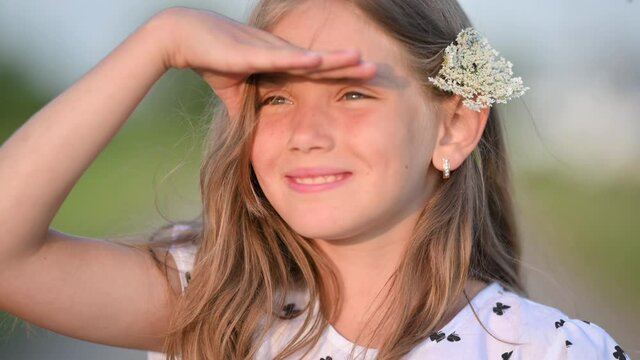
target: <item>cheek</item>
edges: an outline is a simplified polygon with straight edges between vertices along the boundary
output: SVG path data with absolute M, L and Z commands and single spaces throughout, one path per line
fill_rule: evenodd
M 353 122 L 348 132 L 355 138 L 362 149 L 379 161 L 379 165 L 404 170 L 421 165 L 429 155 L 432 140 L 431 130 L 423 116 L 410 107 L 403 109 L 401 105 L 377 115 L 376 120 L 362 125 L 358 122 Z
M 259 121 L 255 130 L 251 154 L 252 163 L 255 168 L 260 168 L 262 169 L 268 166 L 269 160 L 277 150 L 279 138 L 278 133 L 280 132 L 277 127 L 270 123 L 263 121 Z
M 411 103 L 412 106 L 406 106 L 404 116 L 404 127 L 406 130 L 405 139 L 406 137 L 407 146 L 413 154 L 418 155 L 423 159 L 430 158 L 437 135 L 437 119 L 435 114 L 431 108 L 421 98 L 415 98 Z
M 287 130 L 286 126 L 286 122 L 279 119 L 270 118 L 268 119 L 261 119 L 256 126 L 251 152 L 251 162 L 259 184 L 269 201 L 274 202 L 281 192 L 279 181 L 281 179 L 283 167 L 282 160 L 286 150 L 287 139 L 286 134 Z
M 415 118 L 406 127 L 407 131 L 405 135 L 408 151 L 412 154 L 414 158 L 422 159 L 428 162 L 428 160 L 431 156 L 434 142 L 434 134 L 432 129 L 427 123 L 429 119 Z
M 263 189 L 265 187 L 264 180 L 266 177 L 266 171 L 270 168 L 271 156 L 270 144 L 269 140 L 271 137 L 267 131 L 258 127 L 256 130 L 253 141 L 251 152 L 251 163 L 259 183 Z

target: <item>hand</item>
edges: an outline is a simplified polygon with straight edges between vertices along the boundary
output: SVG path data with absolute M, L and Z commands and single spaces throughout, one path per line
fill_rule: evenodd
M 335 52 L 313 52 L 296 46 L 268 32 L 242 24 L 213 12 L 182 7 L 174 7 L 161 12 L 149 21 L 159 24 L 163 38 L 164 63 L 166 68 L 192 68 L 205 80 L 227 108 L 232 118 L 239 113 L 244 82 L 248 76 L 255 73 L 282 72 L 315 79 L 324 78 L 368 78 L 376 74 L 374 64 L 361 61 L 359 52 L 355 50 L 347 50 Z

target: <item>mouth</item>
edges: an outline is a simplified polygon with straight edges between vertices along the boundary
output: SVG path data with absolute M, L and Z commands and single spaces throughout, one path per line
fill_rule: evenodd
M 312 185 L 316 185 L 332 183 L 341 180 L 347 175 L 343 173 L 341 174 L 329 175 L 325 176 L 305 177 L 291 177 L 291 180 L 297 184 Z
M 314 174 L 308 171 L 302 171 L 304 172 L 291 173 L 285 176 L 287 183 L 292 190 L 299 192 L 315 192 L 333 189 L 342 185 L 351 177 L 352 173 L 348 172 L 341 172 L 318 174 Z

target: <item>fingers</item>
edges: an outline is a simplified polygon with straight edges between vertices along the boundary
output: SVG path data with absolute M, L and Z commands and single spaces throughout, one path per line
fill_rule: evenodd
M 314 72 L 319 71 L 325 71 L 359 65 L 361 62 L 361 56 L 359 51 L 353 50 L 340 50 L 342 51 L 330 52 L 320 52 L 316 53 L 321 57 L 321 64 L 318 66 L 312 69 Z
M 317 53 L 300 50 L 287 50 L 282 52 L 272 52 L 261 59 L 257 58 L 256 60 L 257 64 L 254 64 L 256 72 L 285 71 L 289 69 L 312 69 L 320 67 L 322 65 L 323 59 L 321 55 Z
M 376 64 L 364 61 L 356 65 L 334 69 L 320 70 L 313 70 L 302 73 L 299 75 L 311 79 L 341 79 L 345 78 L 362 79 L 368 79 L 373 78 L 376 74 Z
M 275 47 L 284 50 L 283 56 L 291 55 L 299 58 L 303 61 L 307 58 L 312 58 L 316 56 L 321 57 L 321 63 L 314 67 L 312 65 L 313 71 L 324 71 L 349 66 L 358 65 L 361 61 L 361 55 L 359 51 L 354 49 L 347 49 L 336 51 L 318 51 L 301 48 L 276 35 L 261 30 L 257 30 L 256 35 L 261 35 L 267 41 Z M 301 70 L 305 70 L 304 64 Z M 280 70 L 287 70 L 281 68 Z
M 279 72 L 298 69 L 312 69 L 321 71 L 331 69 L 355 65 L 360 62 L 360 54 L 355 51 L 342 51 L 329 53 L 325 53 L 287 47 L 288 48 L 254 50 L 252 54 L 253 58 L 252 61 L 255 68 L 256 72 Z
M 375 75 L 375 64 L 362 61 L 359 51 L 355 50 L 343 50 L 331 52 L 318 52 L 295 48 L 295 49 L 288 48 L 265 56 L 260 61 L 260 56 L 256 55 L 255 61 L 256 61 L 254 72 L 268 73 L 271 72 L 285 72 L 294 75 L 302 76 L 314 79 L 327 78 L 368 78 Z

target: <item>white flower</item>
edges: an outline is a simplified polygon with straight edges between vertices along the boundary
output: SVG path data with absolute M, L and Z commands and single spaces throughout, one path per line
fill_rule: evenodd
M 521 77 L 512 78 L 512 63 L 498 56 L 498 52 L 489 45 L 487 39 L 483 37 L 473 28 L 466 28 L 459 33 L 455 42 L 446 47 L 442 67 L 435 79 L 429 76 L 428 80 L 441 90 L 451 92 L 464 98 L 463 104 L 474 111 L 478 111 L 482 108 L 491 106 L 495 103 L 505 103 L 509 100 L 523 95 L 529 88 L 524 86 Z

